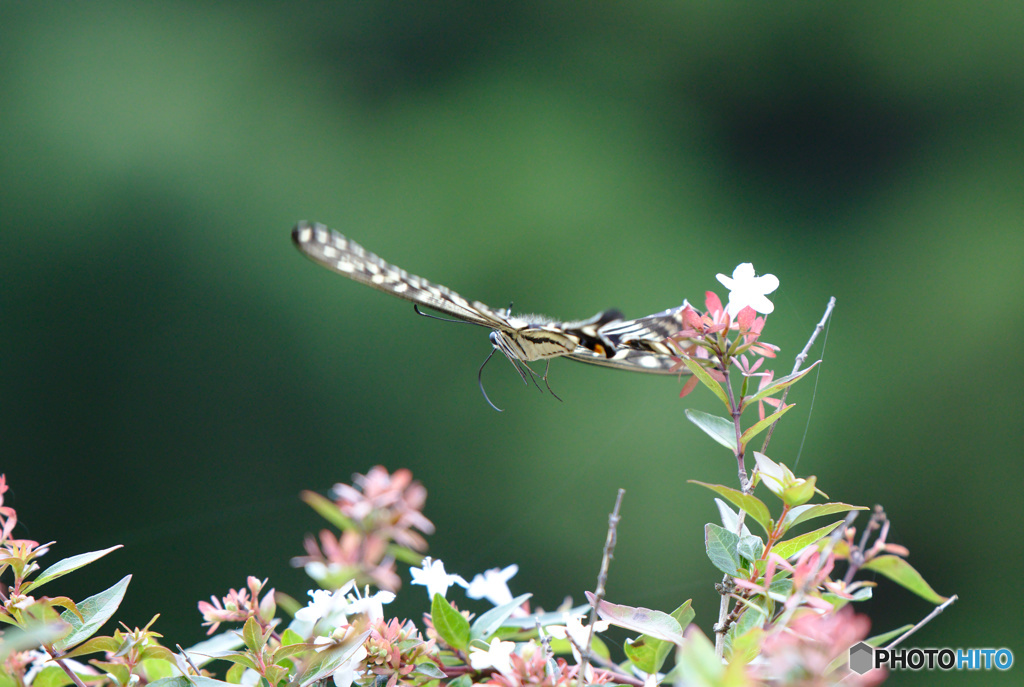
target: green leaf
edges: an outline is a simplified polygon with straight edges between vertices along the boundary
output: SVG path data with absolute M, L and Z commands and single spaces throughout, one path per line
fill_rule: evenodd
M 247 669 L 246 667 L 240 664 L 232 664 L 230 668 L 226 671 L 225 676 L 226 681 L 234 685 L 242 684 L 240 683 Z
M 54 647 L 61 652 L 73 647 L 89 638 L 115 613 L 123 598 L 132 576 L 127 575 L 108 589 L 84 600 L 77 606 L 84 619 L 84 623 L 74 613 L 67 611 L 61 614 L 61 618 L 71 626 L 71 633 L 54 643 Z
M 745 409 L 754 403 L 776 393 L 793 384 L 811 371 L 811 370 L 821 362 L 820 359 L 802 371 L 787 376 L 774 381 L 773 383 L 749 397 L 743 399 L 741 408 Z
M 880 555 L 863 564 L 862 569 L 869 569 L 880 573 L 932 603 L 939 604 L 945 602 L 948 598 L 937 594 L 916 570 L 905 560 L 895 555 Z
M 741 523 L 738 512 L 733 510 L 721 499 L 716 497 L 714 501 L 720 513 L 722 526 L 728 530 L 733 532 L 737 532 L 745 535 L 750 534 L 749 528 L 747 528 L 745 523 Z
M 295 631 L 290 628 L 284 630 L 281 636 L 281 646 L 287 646 L 297 644 L 303 644 L 305 640 Z
M 73 684 L 72 679 L 59 666 L 51 665 L 42 669 L 31 682 L 32 687 L 62 687 Z
M 740 440 L 741 446 L 747 446 L 748 442 L 760 433 L 764 431 L 796 404 L 790 404 L 784 406 L 770 415 L 759 421 L 742 433 Z
M 695 612 L 692 608 L 692 600 L 688 599 L 676 609 L 671 614 L 685 631 L 688 625 L 692 623 L 695 617 Z
M 634 607 L 601 601 L 597 608 L 598 616 L 614 625 L 645 634 L 655 638 L 678 644 L 683 643 L 682 628 L 678 620 L 663 612 L 642 607 Z M 593 604 L 595 600 L 594 593 L 586 592 L 587 599 Z
M 744 559 L 753 562 L 758 560 L 762 555 L 764 548 L 764 543 L 759 537 L 752 535 L 741 536 L 737 547 L 737 553 Z
M 685 413 L 687 418 L 718 443 L 734 452 L 737 450 L 735 427 L 731 420 L 692 409 L 686 409 Z
M 149 684 L 148 687 L 235 687 L 229 683 L 207 677 L 191 675 L 187 677 L 183 676 L 178 676 L 161 679 Z
M 663 680 L 663 685 L 684 684 L 688 687 L 731 687 L 736 684 L 749 684 L 749 682 L 737 683 L 725 679 L 726 668 L 716 654 L 714 646 L 702 632 L 691 632 L 682 648 L 677 653 L 675 666 Z
M 727 410 L 731 408 L 726 392 L 720 383 L 712 377 L 704 367 L 697 361 L 687 356 L 682 356 L 682 360 L 692 373 L 698 379 L 716 395 L 723 403 Z
M 772 601 L 761 596 L 757 596 L 748 600 L 746 609 L 735 624 L 729 629 L 728 642 L 733 642 L 750 631 L 762 628 L 770 616 L 769 606 L 773 606 Z M 737 648 L 734 644 L 733 649 Z
M 520 596 L 507 603 L 489 610 L 480 616 L 472 625 L 469 639 L 489 639 L 491 635 L 499 629 L 509 616 L 527 600 L 533 596 L 529 593 Z
M 740 536 L 710 522 L 705 527 L 705 542 L 707 555 L 715 567 L 724 573 L 736 577 L 738 569 L 742 564 L 737 549 Z
M 912 624 L 905 624 L 904 626 L 885 633 L 868 638 L 863 641 L 873 647 L 878 647 L 889 642 L 910 630 L 914 627 Z
M 387 554 L 399 561 L 415 567 L 421 566 L 425 556 L 407 547 L 394 544 L 390 544 L 387 548 Z
M 435 593 L 431 607 L 431 618 L 435 629 L 441 638 L 452 647 L 459 650 L 466 650 L 470 640 L 471 630 L 469 622 L 464 616 L 453 608 L 439 593 Z
M 816 542 L 822 538 L 832 533 L 835 528 L 845 522 L 841 520 L 829 525 L 778 543 L 773 547 L 772 551 L 782 557 L 787 559 L 801 551 L 808 546 Z
M 163 647 L 146 647 L 164 649 L 170 656 L 170 658 L 148 658 L 141 661 L 141 665 L 147 681 L 150 682 L 177 674 L 177 670 L 173 652 Z
M 816 476 L 812 475 L 804 479 L 797 478 L 788 486 L 782 491 L 781 498 L 784 504 L 790 507 L 796 507 L 804 505 L 813 497 L 816 491 Z
M 635 640 L 627 640 L 625 646 L 626 654 L 637 668 L 649 674 L 657 673 L 661 668 L 669 653 L 674 645 L 659 638 L 644 634 Z M 679 624 L 684 630 L 694 619 L 695 614 L 691 607 L 692 600 L 687 600 L 670 614 Z
M 221 660 L 246 667 L 255 671 L 260 670 L 254 659 L 246 652 L 237 652 L 228 654 L 217 657 Z
M 338 507 L 334 502 L 315 492 L 306 490 L 301 493 L 301 499 L 305 502 L 327 521 L 344 531 L 357 529 L 353 521 L 341 513 Z
M 750 625 L 746 630 L 742 629 L 745 619 L 749 616 L 764 621 L 764 616 L 752 611 L 748 611 L 743 614 L 740 619 L 729 631 L 726 641 L 726 656 L 730 666 L 746 666 L 760 654 L 765 632 L 758 626 Z
M 131 678 L 131 671 L 126 664 L 95 660 L 95 659 L 90 662 L 97 668 L 113 677 L 115 682 L 119 685 L 126 686 Z
M 468 674 L 463 674 L 453 680 L 449 681 L 447 684 L 448 687 L 471 687 L 473 683 L 471 676 Z
M 721 485 L 710 484 L 694 480 L 689 480 L 690 483 L 696 484 L 707 488 L 722 496 L 752 517 L 762 528 L 767 534 L 771 534 L 771 519 L 768 507 L 759 499 L 752 495 L 743 493 L 742 491 Z
M 148 687 L 192 687 L 193 683 L 190 681 L 196 679 L 196 676 L 184 677 L 186 676 L 175 676 L 158 680 L 149 684 Z M 229 685 L 229 683 L 220 683 L 223 685 Z
M 44 571 L 23 589 L 26 594 L 46 583 L 87 565 L 117 549 L 122 548 L 122 544 L 107 549 L 80 554 L 66 558 L 53 564 Z
M 627 657 L 638 670 L 650 674 L 656 673 L 660 667 L 658 655 L 662 647 L 672 647 L 671 643 L 646 635 L 642 635 L 634 639 L 626 639 L 624 643 L 624 651 Z
M 259 624 L 254 617 L 250 616 L 246 621 L 243 627 L 242 634 L 245 646 L 254 653 L 260 653 L 264 646 L 262 631 Z
M 72 650 L 64 654 L 64 658 L 76 658 L 80 656 L 102 651 L 113 653 L 117 651 L 121 644 L 114 637 L 104 636 L 102 637 L 94 637 L 86 641 Z
M 186 653 L 196 667 L 203 667 L 211 661 L 237 649 L 243 646 L 243 641 L 238 632 L 234 631 L 225 631 L 210 637 L 186 649 Z
M 435 664 L 428 660 L 416 664 L 413 673 L 425 676 L 434 679 L 443 679 L 447 677 L 446 673 L 439 668 Z
M 7 658 L 11 653 L 25 651 L 39 648 L 42 644 L 49 644 L 69 630 L 64 623 L 55 620 L 46 624 L 34 625 L 28 629 L 14 628 L 6 628 L 0 642 L 0 675 L 3 675 L 2 667 Z
M 867 507 L 853 505 L 842 503 L 827 503 L 823 504 L 808 504 L 795 507 L 790 510 L 782 522 L 786 530 L 798 524 L 815 518 L 842 512 L 844 513 L 854 510 L 868 510 Z
M 370 634 L 369 629 L 339 647 L 328 649 L 318 654 L 318 658 L 296 679 L 302 687 L 306 687 L 314 682 L 330 675 L 340 668 L 354 656 L 355 652 L 359 649 Z

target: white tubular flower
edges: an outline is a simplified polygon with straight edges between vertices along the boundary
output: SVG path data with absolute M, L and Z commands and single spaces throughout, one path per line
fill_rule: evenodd
M 445 573 L 444 562 L 427 557 L 423 559 L 422 568 L 409 568 L 412 575 L 412 584 L 426 585 L 428 596 L 432 599 L 435 594 L 439 594 L 444 598 L 449 587 L 454 584 L 458 584 L 464 587 L 468 586 L 464 579 L 457 575 Z
M 735 317 L 744 307 L 749 306 L 759 313 L 766 314 L 773 312 L 775 305 L 765 296 L 779 287 L 779 280 L 775 275 L 769 274 L 757 276 L 752 263 L 742 263 L 735 268 L 731 277 L 721 274 L 717 274 L 717 279 L 730 291 L 726 311 L 730 317 Z
M 347 623 L 347 614 L 350 603 L 345 597 L 354 587 L 354 581 L 351 581 L 336 591 L 324 590 L 312 590 L 307 593 L 312 599 L 307 606 L 295 612 L 295 619 L 303 623 L 309 623 L 310 627 L 320 620 L 325 620 L 335 627 Z
M 393 592 L 381 590 L 374 594 L 357 599 L 351 601 L 346 611 L 349 615 L 358 614 L 365 614 L 370 621 L 382 620 L 384 616 L 382 606 L 391 602 L 397 597 Z
M 582 659 L 578 648 L 587 647 L 591 634 L 591 626 L 583 623 L 583 619 L 579 616 L 573 615 L 567 615 L 565 619 L 567 623 L 563 626 L 553 624 L 542 629 L 549 635 L 559 639 L 569 639 L 571 646 L 571 650 L 578 663 Z M 606 631 L 611 624 L 607 621 L 598 621 L 593 624 L 593 630 L 595 634 Z
M 515 649 L 515 643 L 501 641 L 496 637 L 491 640 L 488 650 L 471 646 L 469 659 L 471 667 L 478 671 L 493 668 L 504 675 L 511 675 L 513 670 L 510 658 Z
M 499 606 L 511 602 L 513 598 L 507 583 L 518 571 L 518 567 L 515 563 L 503 569 L 495 568 L 476 575 L 467 587 L 467 596 L 472 599 L 478 599 L 485 598 L 495 606 Z

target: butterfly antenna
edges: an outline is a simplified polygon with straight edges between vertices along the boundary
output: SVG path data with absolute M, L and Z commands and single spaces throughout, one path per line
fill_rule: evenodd
M 479 369 L 478 374 L 478 382 L 480 390 L 486 401 L 496 412 L 503 412 L 503 410 L 497 407 L 489 398 L 482 382 L 482 371 L 493 355 L 495 349 L 493 348 Z
M 446 318 L 421 311 L 418 307 L 418 304 L 414 304 L 414 310 L 417 314 L 428 318 L 446 322 L 454 323 L 475 324 L 475 323 L 462 320 Z

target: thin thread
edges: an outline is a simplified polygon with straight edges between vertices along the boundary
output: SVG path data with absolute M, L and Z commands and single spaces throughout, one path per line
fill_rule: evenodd
M 806 423 L 805 428 L 794 464 L 793 469 L 795 470 L 799 462 L 809 430 L 810 422 L 814 407 L 818 385 L 820 379 L 821 365 L 819 367 L 815 377 L 815 382 L 812 394 L 812 398 L 809 405 L 809 410 Z M 827 345 L 827 339 L 831 324 L 832 318 L 830 317 L 826 325 L 823 341 L 821 359 L 824 360 L 824 356 Z

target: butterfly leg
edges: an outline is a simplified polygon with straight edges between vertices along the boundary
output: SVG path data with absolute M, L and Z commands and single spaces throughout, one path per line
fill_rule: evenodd
M 561 402 L 563 401 L 552 389 L 548 381 L 548 374 L 550 366 L 550 359 L 546 360 L 545 372 L 543 376 L 544 381 L 548 391 L 552 396 Z

